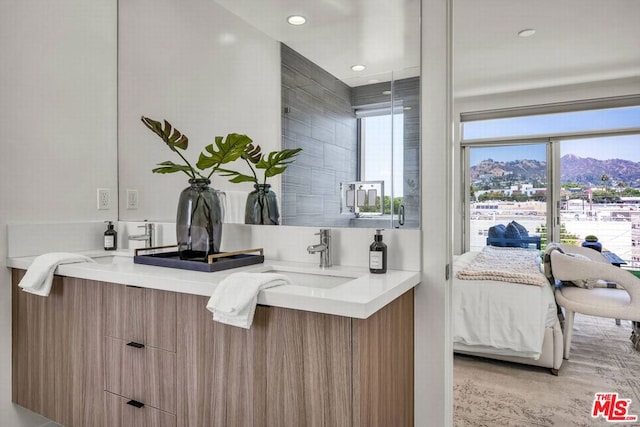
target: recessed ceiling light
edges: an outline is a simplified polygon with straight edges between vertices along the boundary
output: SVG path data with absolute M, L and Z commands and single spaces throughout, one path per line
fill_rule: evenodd
M 357 72 L 362 71 L 366 69 L 366 66 L 364 65 L 358 64 L 356 65 L 352 65 L 351 68 L 352 70 Z
M 528 37 L 533 36 L 536 32 L 536 30 L 534 29 L 524 29 L 518 32 L 518 34 L 519 37 Z
M 369 84 L 373 84 L 381 82 L 377 79 L 370 79 L 368 82 Z
M 298 15 L 292 15 L 287 18 L 287 22 L 292 25 L 297 26 L 298 26 L 302 25 L 306 23 L 306 19 L 304 16 Z

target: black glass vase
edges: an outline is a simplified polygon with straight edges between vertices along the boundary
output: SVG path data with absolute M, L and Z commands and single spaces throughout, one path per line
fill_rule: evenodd
M 279 213 L 277 199 L 275 192 L 271 191 L 269 184 L 255 184 L 254 187 L 256 189 L 249 193 L 247 199 L 245 213 L 245 224 L 279 225 Z
M 220 252 L 220 246 L 222 234 L 223 208 L 217 191 L 209 187 L 210 181 L 206 179 L 189 179 L 190 186 L 184 189 L 180 194 L 177 211 L 176 231 L 179 255 L 181 259 L 197 260 L 206 262 L 209 255 Z

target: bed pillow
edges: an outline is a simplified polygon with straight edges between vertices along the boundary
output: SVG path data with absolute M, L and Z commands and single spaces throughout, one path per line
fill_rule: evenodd
M 504 238 L 505 236 L 506 226 L 503 224 L 497 224 L 499 225 L 491 226 L 488 231 L 488 236 L 494 238 Z
M 504 237 L 507 239 L 514 239 L 519 240 L 523 237 L 520 232 L 517 226 L 511 221 L 506 227 Z M 529 245 L 525 243 L 514 243 L 510 242 L 506 244 L 509 247 L 521 247 L 525 248 Z
M 502 224 L 498 224 L 489 228 L 488 233 L 488 237 L 492 238 L 503 239 L 505 236 L 506 226 Z M 503 247 L 506 245 L 502 242 L 496 242 L 492 244 L 495 246 Z
M 527 228 L 520 224 L 515 221 L 511 221 L 510 225 L 511 224 L 512 224 L 517 228 L 519 232 L 521 237 L 529 237 L 528 231 Z

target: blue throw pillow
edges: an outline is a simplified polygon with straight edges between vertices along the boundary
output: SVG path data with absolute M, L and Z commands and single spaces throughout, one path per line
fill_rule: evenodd
M 520 232 L 517 226 L 512 222 L 506 226 L 504 237 L 510 239 L 519 239 L 522 237 Z
M 522 237 L 518 228 L 513 222 L 510 222 L 506 227 L 505 233 L 504 236 L 506 239 L 513 239 L 520 240 Z M 527 247 L 520 243 L 514 243 L 510 242 L 505 245 L 508 247 Z
M 488 237 L 495 238 L 505 238 L 506 226 L 502 224 L 498 224 L 489 228 L 488 233 Z
M 520 234 L 520 237 L 529 237 L 528 230 L 524 226 L 520 224 L 515 221 L 513 221 L 509 224 L 513 224 L 518 230 Z
M 489 228 L 488 233 L 488 237 L 494 239 L 501 239 L 505 238 L 506 226 L 502 224 L 498 224 Z M 504 247 L 505 246 L 504 242 L 495 242 L 495 241 L 491 244 L 494 246 Z

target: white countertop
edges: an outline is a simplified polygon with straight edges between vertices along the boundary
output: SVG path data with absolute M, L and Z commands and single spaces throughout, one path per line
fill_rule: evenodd
M 367 268 L 358 267 L 338 266 L 322 269 L 317 264 L 270 260 L 265 260 L 264 264 L 259 264 L 211 273 L 139 264 L 134 263 L 131 252 L 89 251 L 79 252 L 96 259 L 97 263 L 83 263 L 60 265 L 55 273 L 63 276 L 171 291 L 204 296 L 210 296 L 218 283 L 230 274 L 241 271 L 249 272 L 253 271 L 258 272 L 271 269 L 325 276 L 350 276 L 345 283 L 329 288 L 289 285 L 278 286 L 260 291 L 258 298 L 258 304 L 358 318 L 367 318 L 420 282 L 420 273 L 411 271 L 388 270 L 386 274 L 370 274 Z M 7 258 L 7 266 L 12 268 L 27 269 L 35 257 Z M 113 263 L 101 263 L 99 258 L 115 256 Z

